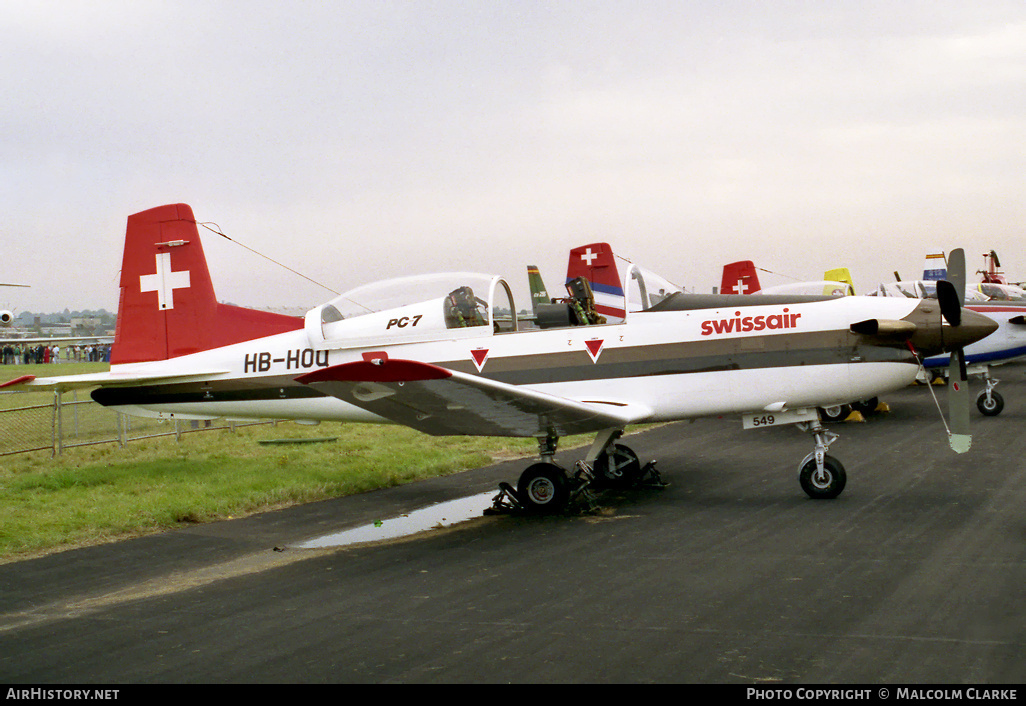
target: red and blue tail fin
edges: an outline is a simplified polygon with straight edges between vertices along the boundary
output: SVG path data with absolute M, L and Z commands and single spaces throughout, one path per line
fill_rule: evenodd
M 163 360 L 301 328 L 303 324 L 302 318 L 217 303 L 192 208 L 184 203 L 157 207 L 128 217 L 120 285 L 121 289 L 116 333 L 111 355 L 111 364 L 119 364 Z
M 752 261 L 738 261 L 724 266 L 722 276 L 720 294 L 750 294 L 760 291 L 761 287 L 755 266 Z
M 947 278 L 947 265 L 945 256 L 943 251 L 934 251 L 926 254 L 924 266 L 923 280 L 942 280 Z
M 595 310 L 610 322 L 624 319 L 626 315 L 625 297 L 622 283 L 619 276 L 612 248 L 607 243 L 594 243 L 572 249 L 569 256 L 566 281 L 569 282 L 578 277 L 583 277 L 589 281 L 595 300 Z

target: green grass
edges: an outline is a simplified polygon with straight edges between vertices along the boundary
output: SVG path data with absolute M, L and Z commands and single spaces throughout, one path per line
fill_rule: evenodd
M 501 459 L 533 456 L 537 451 L 536 440 L 474 437 L 432 437 L 401 426 L 331 423 L 309 426 L 288 422 L 186 433 L 179 441 L 173 436 L 135 439 L 121 449 L 116 442 L 72 448 L 53 458 L 49 451 L 14 454 L 0 458 L 0 563 L 64 549 L 164 531 L 186 524 L 214 521 L 312 501 L 349 495 L 478 467 Z M 64 364 L 0 367 L 0 379 L 9 380 L 24 374 L 43 376 L 103 371 L 105 364 Z M 18 405 L 52 402 L 50 391 L 18 396 Z M 316 443 L 264 444 L 260 441 L 315 439 L 333 439 Z M 561 440 L 562 449 L 583 442 L 583 438 Z
M 241 516 L 300 503 L 353 494 L 478 467 L 503 458 L 532 456 L 536 451 L 535 440 L 469 437 L 435 438 L 400 426 L 327 423 L 315 427 L 283 423 L 184 434 L 180 442 L 172 436 L 131 441 L 123 450 L 116 443 L 71 449 L 52 459 L 48 451 L 4 456 L 0 469 L 0 561 L 7 561 L 57 550 L 163 531 L 182 525 Z M 317 443 L 262 445 L 259 440 L 337 438 Z
M 185 525 L 239 517 L 276 508 L 359 493 L 458 472 L 509 458 L 531 458 L 538 452 L 535 439 L 476 437 L 432 437 L 402 426 L 337 423 L 324 423 L 314 426 L 283 422 L 184 433 L 179 441 L 173 435 L 130 440 L 123 449 L 116 442 L 70 448 L 54 458 L 49 450 L 0 456 L 0 563 L 58 551 L 170 530 Z M 108 370 L 107 364 L 63 363 L 50 365 L 0 366 L 0 382 L 29 374 L 44 377 Z M 0 409 L 53 402 L 52 390 L 20 395 L 0 395 Z M 590 442 L 590 435 L 561 439 L 560 448 L 570 448 Z M 313 443 L 270 443 L 285 439 Z

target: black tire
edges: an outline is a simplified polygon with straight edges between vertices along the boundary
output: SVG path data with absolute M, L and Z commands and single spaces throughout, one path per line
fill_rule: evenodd
M 537 514 L 555 514 L 564 510 L 569 502 L 569 482 L 563 469 L 553 464 L 545 463 L 536 463 L 529 467 L 521 474 L 517 488 L 517 499 L 526 511 Z
M 639 480 L 641 475 L 641 464 L 636 454 L 627 446 L 615 444 L 611 455 L 604 452 L 596 459 L 593 469 L 595 473 L 597 483 L 607 487 L 622 488 L 631 486 Z
M 821 421 L 826 422 L 843 422 L 851 413 L 851 406 L 847 404 L 824 408 L 818 408 Z
M 1003 397 L 995 391 L 991 391 L 991 395 L 989 401 L 988 399 L 985 390 L 978 395 L 976 402 L 979 411 L 986 416 L 997 416 L 1003 410 L 1004 404 Z
M 810 455 L 802 466 L 799 475 L 799 480 L 802 488 L 811 499 L 832 499 L 837 497 L 843 490 L 846 484 L 846 474 L 843 465 L 835 458 L 828 455 L 824 457 L 823 477 L 817 477 L 817 467 L 814 455 Z

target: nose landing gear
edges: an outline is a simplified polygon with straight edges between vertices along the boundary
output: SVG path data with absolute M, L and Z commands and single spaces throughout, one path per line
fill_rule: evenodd
M 815 450 L 804 458 L 798 465 L 799 482 L 805 493 L 812 499 L 834 499 L 844 490 L 846 482 L 846 472 L 840 461 L 826 453 L 830 445 L 839 438 L 838 434 L 825 430 L 819 420 L 797 424 L 799 428 L 814 435 L 816 445 Z

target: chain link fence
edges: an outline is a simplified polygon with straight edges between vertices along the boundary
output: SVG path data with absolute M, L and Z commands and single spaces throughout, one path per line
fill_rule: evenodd
M 54 392 L 15 391 L 0 393 L 0 456 L 36 451 L 50 450 L 52 455 L 60 455 L 64 449 L 97 444 L 116 443 L 123 447 L 131 441 L 158 436 L 176 436 L 195 431 L 219 429 L 233 429 L 240 424 L 221 419 L 212 421 L 164 420 L 131 416 L 116 412 L 94 402 L 85 393 L 71 392 L 62 394 Z M 266 422 L 249 422 L 255 425 Z

